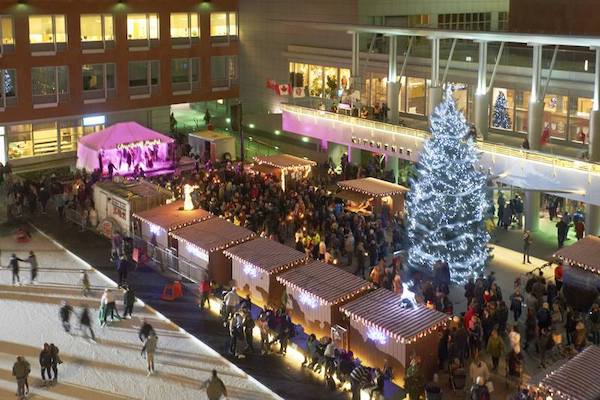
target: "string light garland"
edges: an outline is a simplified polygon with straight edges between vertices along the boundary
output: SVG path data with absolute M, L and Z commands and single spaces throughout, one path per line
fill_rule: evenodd
M 462 115 L 458 110 L 449 88 L 443 102 L 436 107 L 430 118 L 431 136 L 426 142 L 415 169 L 416 177 L 411 180 L 411 190 L 407 196 L 406 206 L 408 223 L 407 228 L 409 246 L 407 262 L 410 267 L 419 270 L 431 271 L 435 263 L 440 260 L 449 264 L 451 279 L 454 283 L 463 284 L 471 277 L 481 275 L 488 259 L 488 251 L 487 247 L 490 237 L 485 227 L 484 219 L 490 215 L 492 203 L 487 188 L 487 176 L 477 168 L 479 154 L 472 139 L 468 135 L 469 128 Z
M 167 230 L 165 231 L 170 232 L 198 223 L 203 222 L 216 216 L 211 213 L 202 209 L 207 215 L 191 219 L 185 222 L 176 225 L 172 225 L 165 227 L 158 225 L 150 219 L 142 217 L 138 215 L 134 215 L 134 218 L 139 220 L 149 225 L 151 233 L 155 233 L 152 229 L 158 228 L 162 231 Z M 177 210 L 177 212 L 190 212 L 185 210 Z M 201 210 L 201 209 L 190 210 L 192 211 Z
M 212 248 L 205 249 L 201 247 L 187 239 L 179 235 L 175 232 L 170 232 L 169 236 L 179 241 L 182 241 L 186 243 L 190 244 L 195 247 L 208 254 L 213 252 L 218 251 L 224 250 L 230 247 L 243 243 L 256 237 L 256 233 L 252 232 L 248 235 L 242 238 L 230 241 L 224 244 L 219 245 L 211 247 Z M 220 216 L 216 217 L 223 220 L 230 224 L 225 218 Z
M 400 195 L 405 193 L 409 190 L 399 185 L 393 185 L 398 187 L 397 189 L 381 192 L 379 191 L 375 192 L 371 190 L 364 189 L 356 185 L 360 185 L 362 181 L 368 180 L 372 182 L 380 180 L 372 178 L 365 178 L 359 179 L 339 182 L 338 185 L 339 188 L 345 190 L 359 193 L 374 198 L 378 198 L 383 197 Z M 380 181 L 382 185 L 390 186 L 394 184 L 384 181 Z
M 260 165 L 264 165 L 280 169 L 286 169 L 290 170 L 295 169 L 309 169 L 312 167 L 317 165 L 316 161 L 302 159 L 301 161 L 296 164 L 289 163 L 284 165 L 268 159 L 268 158 L 255 157 L 252 159 Z M 292 157 L 295 159 L 298 157 Z
M 237 255 L 232 253 L 230 248 L 230 250 L 223 251 L 225 256 L 242 264 L 251 266 L 253 268 L 260 271 L 261 273 L 270 274 L 274 274 L 279 273 L 294 267 L 307 263 L 311 258 L 305 255 L 301 258 L 295 261 L 283 264 L 274 268 L 270 269 L 266 269 L 254 263 L 248 261 Z

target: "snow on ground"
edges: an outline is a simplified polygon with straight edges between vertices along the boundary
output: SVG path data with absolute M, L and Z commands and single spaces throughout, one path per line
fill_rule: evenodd
M 110 400 L 131 399 L 206 399 L 206 392 L 198 387 L 209 378 L 212 369 L 216 369 L 228 390 L 229 399 L 273 399 L 278 397 L 214 351 L 173 324 L 163 319 L 149 308 L 137 302 L 133 320 L 116 321 L 105 328 L 100 327 L 97 318 L 97 310 L 102 290 L 115 285 L 93 269 L 88 271 L 93 290 L 88 298 L 83 297 L 79 288 L 80 270 L 90 268 L 36 232 L 29 244 L 18 244 L 11 235 L 0 237 L 0 265 L 6 266 L 11 253 L 15 252 L 19 258 L 25 259 L 30 249 L 36 253 L 40 267 L 37 285 L 29 285 L 28 263 L 21 263 L 21 281 L 28 283 L 21 286 L 11 286 L 11 273 L 7 268 L 0 269 L 0 399 L 15 399 L 16 383 L 12 376 L 12 366 L 17 355 L 24 355 L 32 367 L 29 383 L 31 388 L 30 398 L 63 400 L 78 399 Z M 92 313 L 93 328 L 98 340 L 95 344 L 83 337 L 73 320 L 75 327 L 74 334 L 69 335 L 63 331 L 58 315 L 61 300 L 67 300 L 78 311 L 83 304 L 87 305 Z M 59 347 L 63 364 L 59 366 L 59 384 L 49 388 L 42 388 L 38 356 L 44 342 L 53 343 Z M 145 361 L 140 354 L 142 344 L 136 335 L 142 318 L 146 318 L 154 327 L 159 338 L 155 362 L 156 374 L 148 378 Z M 122 313 L 121 293 L 116 293 L 118 310 Z

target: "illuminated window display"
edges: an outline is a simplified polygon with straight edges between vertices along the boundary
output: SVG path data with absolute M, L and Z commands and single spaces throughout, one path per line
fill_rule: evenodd
M 566 96 L 551 94 L 547 94 L 544 99 L 544 128 L 549 130 L 550 134 L 550 137 L 562 139 L 567 139 L 567 119 L 568 97 Z
M 91 14 L 89 15 L 81 15 L 80 19 L 81 37 L 82 42 L 105 41 L 110 41 L 114 40 L 113 19 L 112 15 Z
M 582 97 L 570 97 L 569 122 L 569 139 L 572 141 L 584 143 L 589 143 L 589 135 L 590 115 L 593 105 L 593 99 Z
M 8 154 L 9 160 L 33 156 L 33 145 L 31 124 L 22 124 L 18 125 L 6 126 L 6 133 L 8 141 Z
M 1 33 L 0 40 L 2 45 L 14 45 L 14 35 L 13 18 L 9 16 L 0 16 L 0 27 Z
M 196 13 L 171 13 L 170 18 L 170 34 L 171 38 L 200 38 L 200 30 L 198 14 Z
M 31 44 L 65 43 L 66 43 L 67 39 L 65 21 L 64 15 L 31 15 L 29 18 L 29 40 Z
M 159 38 L 159 18 L 157 14 L 127 14 L 127 36 L 129 40 L 155 40 Z
M 57 153 L 58 149 L 57 126 L 56 122 L 46 122 L 42 123 L 37 123 L 32 125 L 33 133 L 33 155 L 36 156 Z
M 515 131 L 523 133 L 526 133 L 528 128 L 528 112 L 530 92 L 521 90 L 515 90 Z
M 415 78 L 409 77 L 407 84 L 407 113 L 421 115 L 425 115 L 426 109 L 426 83 L 425 79 L 419 78 Z
M 492 93 L 492 104 L 490 120 L 490 127 L 497 129 L 514 130 L 515 92 L 513 89 L 501 88 L 493 88 Z M 494 114 L 497 109 L 500 114 L 502 111 L 502 104 L 503 100 L 506 104 L 505 112 L 506 112 L 507 119 L 500 118 L 497 120 L 494 119 Z
M 325 84 L 324 91 L 325 97 L 330 98 L 337 96 L 337 92 L 339 87 L 338 76 L 338 68 L 334 67 L 324 67 Z
M 323 97 L 323 67 L 316 65 L 309 65 L 309 90 L 310 96 L 315 97 Z
M 342 68 L 340 68 L 339 73 L 340 78 L 340 82 L 339 87 L 347 91 L 350 87 L 350 81 L 351 73 L 350 69 Z
M 233 12 L 219 12 L 211 13 L 210 18 L 210 27 L 211 37 L 230 36 L 238 36 L 237 13 L 232 11 Z

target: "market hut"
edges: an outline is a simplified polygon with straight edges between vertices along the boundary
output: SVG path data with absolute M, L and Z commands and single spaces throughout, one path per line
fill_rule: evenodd
M 386 359 L 393 368 L 395 378 L 402 386 L 404 373 L 414 355 L 420 356 L 423 370 L 429 379 L 438 368 L 437 352 L 439 337 L 437 331 L 449 321 L 449 315 L 430 309 L 407 298 L 396 294 L 386 289 L 377 289 L 354 300 L 340 307 L 341 312 L 348 317 L 349 343 L 354 354 L 364 363 L 372 367 L 383 368 Z
M 570 246 L 564 247 L 556 252 L 553 256 L 567 265 L 564 269 L 563 276 L 563 292 L 569 304 L 579 311 L 586 312 L 591 306 L 595 300 L 600 286 L 600 238 L 592 235 L 588 235 Z
M 222 161 L 226 159 L 232 160 L 236 160 L 236 148 L 235 137 L 222 132 L 211 130 L 204 131 L 190 133 L 188 136 L 188 143 L 191 147 L 193 153 L 201 155 L 203 160 L 209 160 L 213 162 L 218 161 Z
M 184 203 L 182 199 L 162 206 L 139 212 L 133 214 L 134 223 L 135 223 L 134 229 L 141 238 L 150 243 L 156 244 L 160 248 L 165 249 L 170 247 L 168 233 L 181 228 L 213 218 L 213 214 L 205 210 L 199 208 L 186 211 L 183 207 Z
M 228 285 L 232 279 L 231 260 L 224 255 L 223 251 L 228 248 L 253 239 L 256 235 L 251 231 L 233 224 L 220 217 L 217 217 L 169 232 L 173 247 L 177 249 L 179 258 L 208 272 L 209 278 L 222 285 Z M 195 281 L 202 280 L 201 271 L 194 269 L 190 274 L 189 278 Z M 179 270 L 182 275 L 187 274 Z
M 339 190 L 336 196 L 347 201 L 347 209 L 354 212 L 363 213 L 378 212 L 383 205 L 388 205 L 391 211 L 395 213 L 404 211 L 404 199 L 405 193 L 409 191 L 406 187 L 371 177 L 341 181 L 338 184 Z
M 287 298 L 287 307 L 293 322 L 302 326 L 307 333 L 314 333 L 318 337 L 331 336 L 331 327 L 342 324 L 342 316 L 339 310 L 340 306 L 372 288 L 372 284 L 359 277 L 340 268 L 318 261 L 313 261 L 309 263 L 278 275 L 276 279 L 286 288 Z
M 133 173 L 136 166 L 140 167 L 146 172 L 169 169 L 174 165 L 170 147 L 174 139 L 145 127 L 135 122 L 125 122 L 115 124 L 103 130 L 86 135 L 79 140 L 77 154 L 77 167 L 91 172 L 99 168 L 106 175 L 110 163 L 114 166 L 114 175 L 127 175 Z
M 252 168 L 260 173 L 269 174 L 273 174 L 281 180 L 282 189 L 284 190 L 289 183 L 303 178 L 309 176 L 311 170 L 317 163 L 308 159 L 297 157 L 287 154 L 276 154 L 278 155 L 266 156 L 259 156 L 254 158 L 255 164 Z
M 268 305 L 277 308 L 282 305 L 283 286 L 275 279 L 276 275 L 289 269 L 306 263 L 309 259 L 307 255 L 281 243 L 265 238 L 258 238 L 230 248 L 224 251 L 225 255 L 232 259 L 232 277 L 240 295 L 250 294 L 253 303 L 263 308 Z
M 560 361 L 546 370 L 535 376 L 529 381 L 529 385 L 537 389 L 539 395 L 543 398 L 547 398 L 569 400 L 595 400 L 600 399 L 600 371 L 597 366 L 600 365 L 600 347 L 593 345 L 588 347 L 571 359 L 567 361 Z

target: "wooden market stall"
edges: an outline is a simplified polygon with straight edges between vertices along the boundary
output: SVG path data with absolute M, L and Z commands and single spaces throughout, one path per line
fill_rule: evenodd
M 294 323 L 301 325 L 308 334 L 313 333 L 318 337 L 332 336 L 331 328 L 342 323 L 342 317 L 339 310 L 340 306 L 372 288 L 372 284 L 359 277 L 340 268 L 318 261 L 314 261 L 278 275 L 276 279 L 286 288 L 287 298 L 287 308 Z
M 256 235 L 251 231 L 233 224 L 222 218 L 216 217 L 173 231 L 168 235 L 173 239 L 172 244 L 181 260 L 197 267 L 191 270 L 189 278 L 195 281 L 201 280 L 203 271 L 207 271 L 210 279 L 222 285 L 229 285 L 232 277 L 231 260 L 224 255 L 223 251 L 228 248 L 253 239 Z M 180 268 L 180 273 L 186 275 Z
M 305 263 L 310 259 L 307 255 L 281 243 L 261 237 L 230 248 L 224 251 L 225 255 L 232 259 L 232 277 L 240 295 L 250 294 L 253 303 L 261 307 L 270 306 L 278 309 L 282 304 L 283 286 L 274 278 L 280 273 L 294 267 Z
M 409 189 L 400 185 L 370 177 L 357 179 L 341 181 L 338 184 L 339 190 L 336 196 L 349 202 L 346 207 L 349 211 L 360 213 L 369 213 L 373 211 L 379 212 L 383 205 L 388 205 L 392 213 L 400 213 L 404 211 L 404 198 L 405 194 Z
M 232 160 L 236 160 L 236 146 L 235 137 L 232 136 L 225 133 L 212 130 L 207 130 L 205 131 L 189 133 L 188 138 L 188 142 L 191 147 L 193 153 L 201 156 L 203 161 L 222 161 L 226 159 Z
M 283 191 L 290 182 L 310 176 L 312 168 L 318 164 L 314 161 L 286 154 L 276 154 L 278 155 L 266 156 L 259 156 L 254 158 L 255 164 L 252 169 L 264 174 L 272 174 L 280 179 Z
M 383 368 L 386 359 L 393 368 L 395 380 L 402 386 L 404 373 L 414 355 L 418 355 L 421 359 L 421 365 L 428 380 L 438 368 L 437 352 L 439 339 L 438 330 L 450 321 L 450 316 L 422 305 L 413 303 L 386 289 L 381 288 L 361 296 L 340 307 L 340 311 L 348 317 L 349 343 L 350 347 L 356 356 L 364 363 L 372 367 Z
M 560 249 L 552 256 L 565 264 L 563 274 L 563 292 L 569 304 L 579 311 L 587 312 L 595 300 L 600 289 L 600 238 L 592 235 L 587 235 L 582 239 L 569 246 Z
M 171 192 L 159 186 L 144 181 L 126 182 L 121 183 L 114 181 L 102 181 L 94 184 L 93 189 L 93 194 L 95 209 L 99 222 L 98 229 L 100 233 L 110 238 L 117 231 L 127 236 L 131 235 L 131 228 L 132 214 L 138 212 L 165 204 L 167 200 L 174 196 Z
M 204 209 L 183 210 L 184 201 L 180 200 L 162 206 L 139 212 L 133 214 L 134 223 L 136 223 L 135 230 L 141 238 L 150 243 L 154 244 L 163 249 L 170 248 L 168 232 L 170 232 L 214 217 L 214 215 Z
M 562 360 L 544 371 L 533 377 L 529 382 L 529 386 L 537 389 L 539 395 L 543 398 L 548 398 L 566 400 L 595 400 L 600 399 L 600 370 L 598 367 L 600 364 L 600 346 L 593 345 L 588 347 L 571 359 L 566 361 Z

